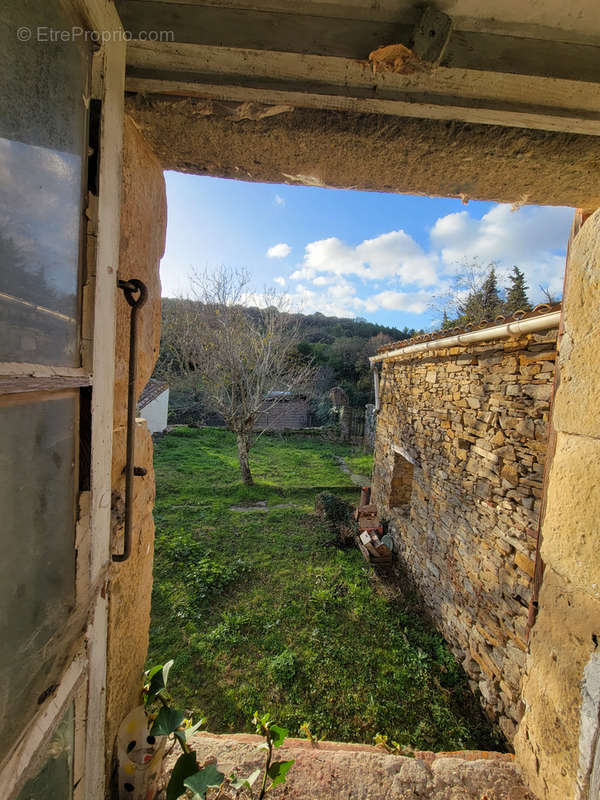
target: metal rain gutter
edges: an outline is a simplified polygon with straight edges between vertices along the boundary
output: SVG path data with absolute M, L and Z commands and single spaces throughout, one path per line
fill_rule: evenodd
M 457 345 L 466 345 L 479 342 L 495 340 L 515 335 L 552 329 L 559 326 L 561 315 L 561 309 L 538 316 L 511 322 L 441 338 L 417 343 L 385 352 L 369 358 L 371 369 L 373 373 L 375 400 L 375 412 L 380 411 L 379 374 L 377 368 L 377 364 L 389 358 L 420 352 L 437 350 Z
M 420 342 L 376 355 L 369 358 L 371 366 L 386 359 L 412 353 L 437 350 L 456 345 L 464 345 L 503 338 L 518 334 L 531 333 L 558 327 L 562 311 L 558 310 L 553 312 L 534 317 L 502 324 L 495 326 L 428 341 Z

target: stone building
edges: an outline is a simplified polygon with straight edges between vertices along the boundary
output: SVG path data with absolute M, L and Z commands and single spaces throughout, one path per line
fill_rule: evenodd
M 523 712 L 520 696 L 527 651 L 529 610 L 532 601 L 538 527 L 548 435 L 550 401 L 552 397 L 559 309 L 545 313 L 533 313 L 506 325 L 492 324 L 469 336 L 467 330 L 453 337 L 441 331 L 421 344 L 413 339 L 384 347 L 372 362 L 381 364 L 372 497 L 389 521 L 401 559 L 430 612 L 471 679 L 473 689 L 480 691 L 483 707 L 511 744 Z M 535 332 L 520 332 L 534 322 Z

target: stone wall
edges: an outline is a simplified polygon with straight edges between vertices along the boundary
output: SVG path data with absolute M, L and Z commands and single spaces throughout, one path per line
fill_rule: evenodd
M 430 352 L 396 356 L 383 361 L 373 477 L 373 500 L 388 518 L 402 560 L 437 625 L 470 676 L 472 688 L 480 690 L 483 708 L 511 743 L 522 714 L 520 694 L 527 649 L 528 606 L 531 594 L 547 435 L 549 406 L 553 388 L 556 330 Z
M 106 751 L 110 760 L 117 731 L 122 719 L 140 700 L 140 692 L 147 650 L 152 582 L 154 527 L 152 514 L 154 499 L 153 451 L 151 438 L 144 420 L 136 420 L 135 464 L 146 469 L 148 474 L 134 479 L 132 550 L 127 562 L 112 564 L 109 579 L 109 605 L 107 677 Z M 164 251 L 166 227 L 166 196 L 162 168 L 131 120 L 125 117 L 124 135 L 119 279 L 139 278 L 148 286 L 148 300 L 138 313 L 138 352 L 137 397 L 150 378 L 158 353 L 160 338 L 161 290 L 159 276 L 159 263 Z M 119 290 L 117 301 L 115 384 L 112 477 L 113 503 L 113 552 L 122 552 L 123 504 L 125 492 L 125 479 L 130 308 Z
M 598 544 L 598 521 L 600 517 L 600 336 L 600 209 L 585 222 L 571 242 L 563 307 L 563 327 L 557 371 L 557 391 L 552 414 L 553 443 L 542 526 L 542 556 L 545 567 L 539 599 L 539 612 L 532 633 L 523 696 L 526 710 L 515 743 L 516 754 L 528 780 L 540 798 L 551 800 L 597 800 L 593 787 L 591 759 L 600 734 L 599 706 L 582 702 L 582 694 L 589 693 L 594 658 L 600 637 L 600 548 Z M 587 665 L 588 681 L 583 680 Z

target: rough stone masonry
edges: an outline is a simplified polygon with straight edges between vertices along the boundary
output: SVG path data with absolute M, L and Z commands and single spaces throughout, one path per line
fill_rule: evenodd
M 484 710 L 511 743 L 523 712 L 520 693 L 527 648 L 526 640 L 547 438 L 549 408 L 553 384 L 557 330 L 468 345 L 389 357 L 382 362 L 373 480 L 373 500 L 387 517 L 402 561 L 437 625 L 468 674 L 473 690 L 479 689 Z

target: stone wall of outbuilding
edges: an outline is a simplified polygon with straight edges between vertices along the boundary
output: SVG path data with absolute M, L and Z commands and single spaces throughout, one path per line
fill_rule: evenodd
M 372 500 L 389 521 L 401 560 L 437 626 L 465 668 L 488 716 L 497 723 L 510 744 L 523 712 L 520 696 L 527 651 L 527 629 L 547 441 L 549 406 L 552 394 L 557 330 L 550 330 L 477 344 L 389 357 L 382 362 L 380 384 L 380 409 L 377 422 Z

